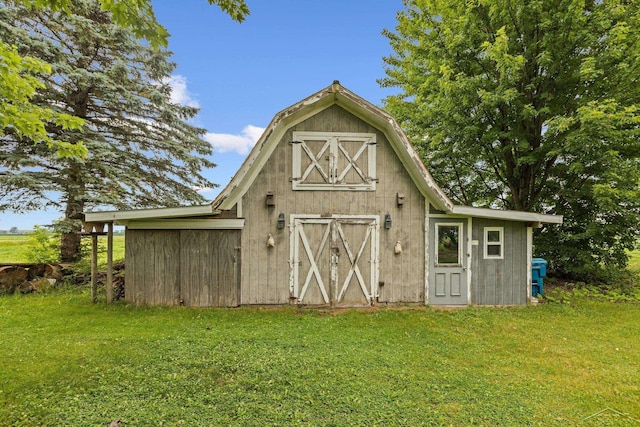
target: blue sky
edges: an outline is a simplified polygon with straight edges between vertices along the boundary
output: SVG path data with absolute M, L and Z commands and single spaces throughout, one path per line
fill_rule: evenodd
M 179 102 L 199 106 L 201 110 L 194 123 L 209 130 L 205 138 L 214 146 L 213 160 L 218 166 L 205 172 L 205 176 L 221 187 L 202 192 L 209 199 L 213 199 L 235 173 L 255 141 L 276 113 L 338 80 L 346 87 L 374 104 L 380 105 L 383 98 L 393 93 L 393 89 L 382 89 L 376 81 L 385 76 L 382 57 L 391 54 L 390 42 L 380 33 L 384 28 L 393 29 L 396 24 L 396 14 L 402 7 L 402 0 L 246 0 L 252 14 L 241 24 L 235 23 L 215 6 L 210 6 L 206 0 L 152 0 L 158 21 L 170 31 L 169 49 L 174 53 L 174 60 L 178 65 L 173 77 L 174 99 Z M 35 224 L 44 225 L 61 216 L 57 211 L 46 211 L 22 215 L 0 214 L 0 230 L 16 226 L 21 229 L 31 229 Z

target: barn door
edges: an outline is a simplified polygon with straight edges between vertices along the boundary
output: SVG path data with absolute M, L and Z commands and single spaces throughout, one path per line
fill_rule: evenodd
M 377 295 L 378 259 L 378 217 L 336 217 L 328 218 L 294 217 L 291 239 L 291 295 L 298 304 L 342 306 L 364 306 L 373 304 Z
M 458 220 L 452 221 L 442 220 L 432 224 L 430 233 L 430 251 L 432 258 L 429 288 L 429 303 L 436 305 L 466 305 L 468 301 L 468 286 L 467 277 L 468 259 L 465 248 L 466 236 L 465 223 Z

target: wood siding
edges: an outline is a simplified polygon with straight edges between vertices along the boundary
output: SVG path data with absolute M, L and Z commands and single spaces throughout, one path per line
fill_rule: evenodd
M 239 301 L 239 254 L 240 230 L 126 230 L 126 242 L 125 299 L 136 304 L 155 305 L 182 305 L 199 307 L 212 306 L 237 306 Z
M 480 219 L 474 218 L 472 228 L 472 239 L 479 243 L 473 246 L 472 255 L 472 282 L 471 303 L 482 305 L 504 305 L 527 304 L 527 229 L 524 223 L 520 222 Z M 484 227 L 504 227 L 504 255 L 503 259 L 484 259 L 485 248 L 484 235 Z
M 241 287 L 241 304 L 285 304 L 290 302 L 290 230 L 290 214 L 351 215 L 378 215 L 380 219 L 379 248 L 379 282 L 384 283 L 379 289 L 379 302 L 424 303 L 424 215 L 424 198 L 420 193 L 382 132 L 337 106 L 333 106 L 288 129 L 255 181 L 243 197 L 243 213 L 246 220 L 242 236 L 243 260 Z M 292 147 L 293 131 L 377 133 L 376 160 L 378 181 L 375 191 L 292 191 Z M 267 208 L 265 200 L 267 192 L 274 192 L 275 206 Z M 283 230 L 276 227 L 279 213 L 285 214 L 286 226 Z M 384 217 L 388 212 L 391 216 L 393 224 L 391 229 L 384 229 Z M 398 207 L 396 203 L 396 193 L 403 193 L 405 197 L 403 207 Z M 275 238 L 275 247 L 269 248 L 266 244 L 269 234 Z M 402 254 L 394 254 L 394 246 L 397 241 L 401 242 Z

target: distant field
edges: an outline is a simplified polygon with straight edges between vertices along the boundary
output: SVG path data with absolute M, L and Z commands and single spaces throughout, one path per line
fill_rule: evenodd
M 0 235 L 0 263 L 23 263 L 34 262 L 28 256 L 27 246 L 29 243 L 29 234 L 23 234 L 21 235 Z M 124 235 L 118 235 L 114 237 L 114 260 L 124 259 Z M 102 251 L 99 256 L 99 262 L 106 263 L 106 248 L 107 240 L 106 236 L 99 236 L 99 244 Z
M 7 262 L 28 262 L 26 252 L 26 244 L 28 243 L 29 235 L 0 235 L 0 262 L 4 263 Z

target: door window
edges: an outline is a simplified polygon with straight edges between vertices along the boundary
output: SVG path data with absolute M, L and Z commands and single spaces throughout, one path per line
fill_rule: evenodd
M 452 224 L 436 224 L 436 237 L 435 264 L 438 266 L 460 266 L 462 255 L 460 240 L 462 233 L 462 224 Z

